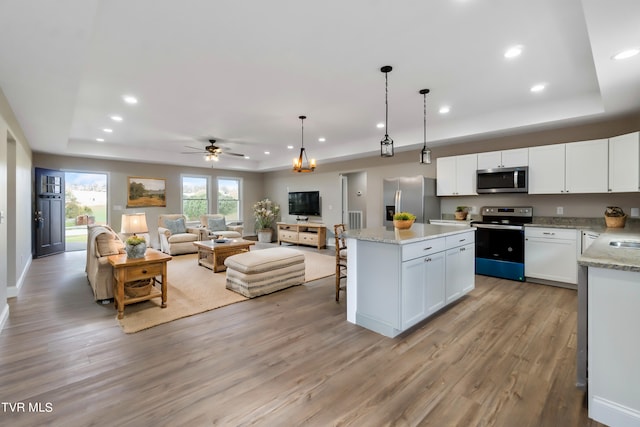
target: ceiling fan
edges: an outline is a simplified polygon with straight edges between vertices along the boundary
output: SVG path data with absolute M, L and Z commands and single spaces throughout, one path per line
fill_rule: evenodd
M 245 155 L 243 154 L 231 152 L 226 151 L 225 149 L 215 145 L 216 141 L 215 139 L 209 139 L 208 141 L 210 145 L 205 146 L 204 149 L 188 146 L 184 146 L 195 151 L 182 152 L 181 154 L 203 154 L 206 161 L 218 161 L 220 155 L 226 155 L 240 157 L 245 157 Z

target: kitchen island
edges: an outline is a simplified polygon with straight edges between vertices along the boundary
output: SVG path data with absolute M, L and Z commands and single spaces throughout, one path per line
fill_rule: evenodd
M 422 224 L 415 223 L 407 231 L 384 227 L 350 230 L 346 232 L 348 265 L 347 284 L 347 320 L 386 336 L 395 337 L 471 291 L 475 285 L 475 228 L 468 227 Z
M 640 394 L 637 389 L 640 382 L 640 336 L 638 329 L 640 322 L 640 230 L 628 227 L 624 229 L 606 229 L 589 247 L 578 260 L 579 265 L 578 280 L 578 326 L 577 387 L 588 389 L 588 399 L 589 417 L 607 425 L 618 426 L 640 426 Z

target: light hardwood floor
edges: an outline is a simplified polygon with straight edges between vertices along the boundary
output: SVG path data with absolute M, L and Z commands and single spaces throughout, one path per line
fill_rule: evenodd
M 588 419 L 583 403 L 584 393 L 575 388 L 576 292 L 571 290 L 477 276 L 476 289 L 459 303 L 393 340 L 346 322 L 345 300 L 335 303 L 333 277 L 183 319 L 130 335 L 122 333 L 113 306 L 95 304 L 84 272 L 85 252 L 75 252 L 34 260 L 18 297 L 10 301 L 10 318 L 0 336 L 0 401 L 40 404 L 43 412 L 12 413 L 7 406 L 0 413 L 0 425 L 111 426 L 207 426 L 211 425 L 312 426 L 346 425 L 361 426 L 403 425 L 470 426 L 599 426 Z

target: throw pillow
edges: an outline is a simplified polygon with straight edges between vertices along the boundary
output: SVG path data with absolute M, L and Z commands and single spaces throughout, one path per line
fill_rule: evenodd
M 97 252 L 97 257 L 119 254 L 120 253 L 124 253 L 124 243 L 120 240 L 113 234 L 107 232 L 99 234 L 96 238 Z
M 171 234 L 178 234 L 185 233 L 187 232 L 186 225 L 184 219 L 185 218 L 178 218 L 174 220 L 166 219 L 164 221 L 166 228 L 170 230 Z
M 211 231 L 224 231 L 228 228 L 226 228 L 226 223 L 224 218 L 216 219 L 212 218 L 208 218 L 208 229 Z

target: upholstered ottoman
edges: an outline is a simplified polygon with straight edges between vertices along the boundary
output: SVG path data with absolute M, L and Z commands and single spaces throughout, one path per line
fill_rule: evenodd
M 260 250 L 251 251 L 231 256 L 224 261 L 226 268 L 226 288 L 241 294 L 249 298 L 260 296 L 293 286 L 302 284 L 305 280 L 305 258 L 303 252 L 289 248 L 279 247 Z

